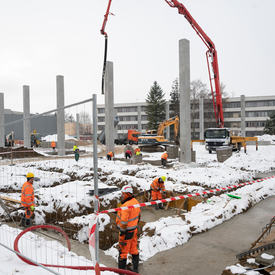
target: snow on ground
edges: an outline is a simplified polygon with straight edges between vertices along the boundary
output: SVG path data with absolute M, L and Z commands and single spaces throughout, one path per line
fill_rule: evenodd
M 275 135 L 270 135 L 264 134 L 266 135 L 258 136 L 257 136 L 259 141 L 269 141 L 272 143 L 270 144 L 275 144 Z
M 146 163 L 146 161 L 137 165 L 131 165 L 123 161 L 107 161 L 105 157 L 98 159 L 99 177 L 99 188 L 114 187 L 121 187 L 127 184 L 132 185 L 138 193 L 150 189 L 150 184 L 155 177 L 167 175 L 166 189 L 177 193 L 189 193 L 200 192 L 204 189 L 229 186 L 240 182 L 252 180 L 259 173 L 275 171 L 275 146 L 260 146 L 257 152 L 254 145 L 248 146 L 246 155 L 243 151 L 235 154 L 223 163 L 218 163 L 216 154 L 209 154 L 202 145 L 194 145 L 197 163 L 183 164 L 176 161 L 172 168 L 164 168 Z M 92 197 L 86 193 L 93 188 L 93 158 L 82 158 L 77 162 L 72 159 L 64 159 L 54 158 L 50 160 L 17 164 L 11 168 L 7 166 L 0 166 L 2 172 L 1 185 L 8 186 L 15 185 L 15 180 L 11 181 L 8 179 L 17 176 L 17 187 L 12 190 L 19 190 L 25 180 L 24 176 L 29 170 L 42 179 L 35 187 L 35 191 L 38 217 L 36 221 L 43 221 L 43 212 L 50 212 L 55 211 L 57 206 L 64 211 L 68 208 L 75 213 L 75 217 L 67 221 L 72 224 L 78 224 L 80 229 L 77 236 L 80 241 L 87 241 L 87 232 L 90 216 L 83 212 L 85 208 L 92 209 Z M 260 182 L 239 189 L 232 194 L 242 197 L 238 199 L 230 199 L 226 194 L 212 197 L 206 202 L 200 203 L 183 216 L 177 215 L 159 219 L 146 224 L 143 229 L 143 233 L 140 239 L 140 252 L 143 262 L 161 251 L 186 243 L 193 234 L 205 231 L 223 222 L 244 211 L 253 205 L 271 195 L 275 195 L 275 180 L 272 179 Z M 119 202 L 119 191 L 100 197 L 101 208 L 112 208 L 113 202 Z M 144 153 L 149 156 L 145 159 L 154 160 L 159 158 L 161 153 Z M 105 253 L 117 257 L 118 252 L 115 245 Z M 111 221 L 105 218 L 102 222 L 102 229 Z M 19 194 L 8 194 L 14 198 Z M 58 179 L 58 184 L 53 184 Z
M 5 165 L 0 167 L 0 189 L 2 190 L 6 189 L 7 190 L 21 190 L 23 184 L 26 180 L 26 173 L 30 172 L 34 173 L 35 177 L 39 178 L 41 180 L 34 183 L 34 188 L 36 189 L 42 187 L 51 186 L 55 184 L 62 183 L 67 181 L 71 178 L 68 176 L 63 174 L 52 172 L 45 172 L 33 167 L 35 165 L 33 164 L 27 169 L 20 165 L 14 166 Z
M 19 251 L 27 257 L 39 263 L 75 266 L 91 266 L 93 265 L 91 261 L 70 251 L 65 247 L 56 241 L 48 241 L 43 238 L 32 233 L 27 233 L 19 240 Z M 0 245 L 0 274 L 6 275 L 15 274 L 32 274 L 47 275 L 53 274 L 40 267 L 31 266 L 19 259 L 17 255 Z M 10 248 L 13 248 L 13 243 L 16 237 L 16 236 L 22 231 L 5 225 L 0 225 L 0 242 Z M 96 274 L 92 271 L 83 271 L 50 267 L 48 268 L 60 274 L 69 274 L 73 275 L 86 274 Z M 108 275 L 115 274 L 117 273 L 105 271 L 101 274 Z
M 235 265 L 234 265 L 226 267 L 226 270 L 230 270 L 232 274 L 239 274 L 254 275 L 259 275 L 260 273 L 256 271 L 247 271 L 244 267 L 239 264 Z
M 41 138 L 43 142 L 44 141 L 51 142 L 53 141 L 57 142 L 57 134 L 52 134 L 54 135 L 49 135 Z M 65 135 L 65 140 L 73 140 L 77 141 L 77 139 L 75 137 L 67 135 Z

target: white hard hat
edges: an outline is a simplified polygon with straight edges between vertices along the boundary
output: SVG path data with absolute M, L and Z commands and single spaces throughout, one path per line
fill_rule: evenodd
M 126 193 L 134 194 L 133 193 L 133 188 L 131 186 L 128 185 L 124 186 L 121 190 L 121 192 Z

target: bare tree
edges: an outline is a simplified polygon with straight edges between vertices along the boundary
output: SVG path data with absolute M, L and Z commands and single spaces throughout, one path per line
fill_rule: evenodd
M 90 114 L 84 111 L 81 111 L 79 115 L 79 120 L 80 128 L 79 126 L 80 134 L 85 135 L 90 135 L 91 133 L 92 125 L 91 118 Z

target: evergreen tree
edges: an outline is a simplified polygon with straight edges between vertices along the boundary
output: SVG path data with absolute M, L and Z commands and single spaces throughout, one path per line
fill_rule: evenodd
M 265 126 L 264 131 L 265 134 L 274 135 L 275 135 L 275 112 L 273 112 L 270 116 L 270 117 L 266 122 Z
M 170 111 L 171 117 L 173 117 L 177 115 L 179 116 L 179 84 L 178 79 L 176 79 L 173 81 L 172 88 L 170 95 Z
M 146 111 L 148 123 L 147 125 L 147 129 L 154 130 L 158 128 L 159 123 L 163 121 L 165 118 L 165 104 L 166 102 L 164 98 L 164 92 L 156 81 L 154 81 L 153 86 L 152 85 L 148 94 L 147 93 L 146 103 L 147 101 Z

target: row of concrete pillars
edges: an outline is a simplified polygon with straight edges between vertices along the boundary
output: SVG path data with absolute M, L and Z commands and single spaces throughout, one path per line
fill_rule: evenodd
M 56 77 L 56 86 L 57 118 L 57 143 L 58 155 L 63 156 L 65 155 L 65 122 L 64 99 L 64 78 L 61 74 Z M 23 121 L 24 143 L 24 147 L 29 148 L 31 147 L 31 127 L 30 104 L 30 87 L 27 85 L 23 85 Z M 5 147 L 5 130 L 4 107 L 4 93 L 0 93 L 0 147 Z M 76 116 L 76 131 L 77 137 L 79 140 L 79 113 Z

